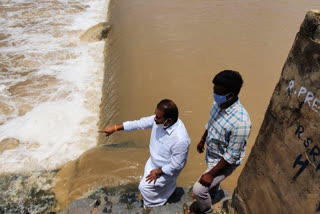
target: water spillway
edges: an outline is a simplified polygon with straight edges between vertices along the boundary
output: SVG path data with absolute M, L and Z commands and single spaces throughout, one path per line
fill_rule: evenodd
M 80 41 L 80 37 L 89 27 L 105 20 L 107 12 L 107 1 L 91 0 L 60 1 L 52 0 L 45 1 L 13 0 L 13 1 L 0 1 L 0 147 L 0 213 L 38 213 L 47 209 L 55 204 L 54 194 L 50 190 L 54 183 L 54 178 L 57 169 L 67 162 L 76 159 L 80 154 L 96 145 L 96 124 L 98 119 L 99 105 L 101 97 L 101 87 L 103 79 L 103 42 L 88 43 Z
M 0 84 L 0 152 L 0 173 L 11 172 L 55 169 L 65 162 L 72 160 L 96 144 L 96 136 L 95 128 L 98 115 L 98 108 L 100 101 L 103 70 L 103 42 L 97 43 L 81 43 L 79 38 L 82 33 L 91 26 L 105 19 L 107 5 L 105 1 L 79 1 L 72 2 L 56 1 L 39 2 L 35 1 L 4 1 L 0 2 L 1 43 L 0 47 L 1 51 L 0 60 L 1 69 Z

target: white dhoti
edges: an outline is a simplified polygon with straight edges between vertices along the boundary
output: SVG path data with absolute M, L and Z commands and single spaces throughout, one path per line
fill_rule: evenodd
M 146 181 L 146 176 L 148 176 L 151 170 L 155 169 L 157 167 L 153 167 L 151 162 L 151 158 L 149 158 L 145 166 L 144 173 L 144 175 L 139 185 L 139 189 L 142 195 L 143 199 L 144 205 L 148 207 L 152 207 L 164 205 L 168 199 L 172 194 L 175 191 L 177 175 L 170 176 L 165 174 L 163 174 L 157 179 L 155 185 L 153 180 L 150 184 Z

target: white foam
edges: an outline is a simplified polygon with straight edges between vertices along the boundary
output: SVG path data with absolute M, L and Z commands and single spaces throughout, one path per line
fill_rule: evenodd
M 23 170 L 27 165 L 30 170 L 34 169 L 27 164 L 36 163 L 43 165 L 40 167 L 45 169 L 55 167 L 63 161 L 71 160 L 73 159 L 82 152 L 81 147 L 81 123 L 88 115 L 87 111 L 77 99 L 74 100 L 70 101 L 47 102 L 40 104 L 35 108 L 24 116 L 11 120 L 0 127 L 0 132 L 1 140 L 8 138 L 14 138 L 19 139 L 21 143 L 19 147 L 13 150 L 6 150 L 0 157 L 0 162 L 3 164 L 9 164 L 17 170 Z M 39 147 L 34 148 L 30 147 L 35 144 L 39 144 Z
M 105 13 L 97 13 L 97 11 L 101 10 L 101 1 L 91 1 L 90 3 L 90 7 L 88 8 L 86 12 L 86 16 L 78 16 L 73 20 L 73 24 L 69 27 L 69 29 L 74 30 L 80 30 L 87 29 L 96 24 L 97 24 L 96 20 L 100 20 L 105 21 L 106 16 L 105 15 L 104 17 Z
M 96 62 L 94 58 L 90 53 L 88 49 L 88 45 L 89 46 L 94 49 L 95 48 L 100 50 L 103 48 L 102 43 L 94 43 L 96 44 L 91 44 L 81 45 L 76 49 L 83 54 L 80 55 L 80 56 L 75 59 L 68 60 L 62 65 L 55 65 L 51 67 L 52 70 L 57 71 L 56 77 L 62 80 L 71 82 L 75 85 L 80 89 L 86 89 L 88 86 L 92 81 L 92 74 L 94 74 L 96 68 Z M 102 55 L 103 54 L 97 53 L 96 53 L 101 59 Z M 102 68 L 101 66 L 100 69 Z
M 71 141 L 74 134 L 87 113 L 77 99 L 73 101 L 69 101 L 48 102 L 39 104 L 39 105 L 25 115 L 9 121 L 7 123 L 0 127 L 1 139 L 2 141 L 5 137 L 10 138 L 16 138 L 24 142 L 42 142 L 42 145 L 53 145 L 51 146 L 62 144 L 58 141 Z
M 4 91 L 6 88 L 6 86 L 5 85 L 1 85 L 0 83 L 0 91 Z
M 97 130 L 96 126 L 98 119 L 98 106 L 100 102 L 103 71 L 103 51 L 104 43 L 100 42 L 88 44 L 80 44 L 79 36 L 91 26 L 106 20 L 108 1 L 98 0 L 76 0 L 73 4 L 86 8 L 85 11 L 68 14 L 68 10 L 73 9 L 69 1 L 47 1 L 43 3 L 23 0 L 16 0 L 0 3 L 8 7 L 19 7 L 19 3 L 28 3 L 37 5 L 36 9 L 22 7 L 19 11 L 8 12 L 6 17 L 0 17 L 0 24 L 3 28 L 0 32 L 10 36 L 4 40 L 9 44 L 1 49 L 0 62 L 7 61 L 9 72 L 0 79 L 0 96 L 3 102 L 15 106 L 16 110 L 9 115 L 1 115 L 0 122 L 5 122 L 0 127 L 0 141 L 7 138 L 14 138 L 20 141 L 19 146 L 12 150 L 6 150 L 0 156 L 0 171 L 4 172 L 25 171 L 44 169 L 53 169 L 66 162 L 76 158 L 85 151 L 96 144 Z M 32 80 L 31 86 L 25 89 L 31 94 L 40 90 L 40 96 L 29 96 L 19 97 L 20 94 L 13 96 L 6 90 L 20 82 Z M 33 109 L 20 117 L 18 107 L 24 104 L 32 105 Z M 55 84 L 49 84 L 45 87 L 36 88 L 50 77 L 59 81 Z M 14 57 L 21 57 L 22 54 L 23 58 L 14 61 Z M 56 26 L 51 24 L 55 21 L 59 22 Z M 28 72 L 27 75 L 20 75 L 21 72 Z M 39 13 L 39 8 L 47 12 Z M 15 27 L 22 22 L 22 27 Z M 28 25 L 32 20 L 36 23 Z M 90 97 L 86 94 L 95 94 Z

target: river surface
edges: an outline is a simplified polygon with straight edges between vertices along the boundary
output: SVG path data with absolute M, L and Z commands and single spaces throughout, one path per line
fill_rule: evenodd
M 224 69 L 231 69 L 239 71 L 244 79 L 244 83 L 240 96 L 240 101 L 248 111 L 253 125 L 251 134 L 247 146 L 245 162 L 253 145 L 275 86 L 280 77 L 282 69 L 301 24 L 308 10 L 320 8 L 320 1 L 259 1 L 255 0 L 235 1 L 218 1 L 212 0 L 194 1 L 175 0 L 151 1 L 139 0 L 135 1 L 123 0 L 113 2 L 110 7 L 110 21 L 113 27 L 106 50 L 110 53 L 111 59 L 106 59 L 106 73 L 110 73 L 108 78 L 114 80 L 112 96 L 105 94 L 110 94 L 109 87 L 103 88 L 103 98 L 102 107 L 106 106 L 105 100 L 112 100 L 115 113 L 110 121 L 110 112 L 111 106 L 103 108 L 100 119 L 101 127 L 107 124 L 117 124 L 123 121 L 137 119 L 144 116 L 153 114 L 156 105 L 162 98 L 170 98 L 179 106 L 180 118 L 185 124 L 192 140 L 187 164 L 178 180 L 178 185 L 191 185 L 205 169 L 204 154 L 196 153 L 196 146 L 204 132 L 213 100 L 212 95 L 212 80 L 215 74 Z M 108 139 L 103 136 L 99 138 L 99 143 L 133 143 L 137 149 L 141 149 L 141 155 L 135 159 L 138 172 L 142 173 L 144 164 L 148 157 L 148 143 L 150 132 L 146 131 L 140 131 L 133 133 L 117 133 Z M 242 170 L 243 164 L 221 185 L 231 192 L 236 185 L 237 179 Z M 126 159 L 126 154 L 123 147 L 120 152 L 114 152 L 118 159 Z M 126 167 L 118 161 L 120 169 Z

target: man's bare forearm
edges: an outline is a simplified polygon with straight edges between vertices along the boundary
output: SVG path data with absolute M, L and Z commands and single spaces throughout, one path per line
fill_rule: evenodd
M 229 163 L 222 158 L 221 159 L 216 166 L 211 169 L 208 173 L 212 175 L 214 177 L 223 169 L 227 168 L 226 167 L 230 165 Z
M 208 133 L 207 129 L 206 129 L 202 137 L 202 141 L 203 139 L 205 141 L 207 137 Z

